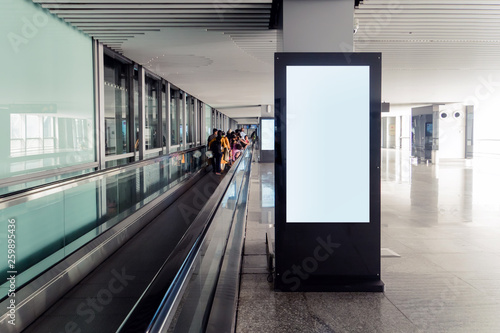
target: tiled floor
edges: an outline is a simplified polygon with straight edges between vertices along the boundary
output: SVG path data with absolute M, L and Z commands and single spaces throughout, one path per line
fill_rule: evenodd
M 252 169 L 244 262 L 237 321 L 237 332 L 337 332 L 500 332 L 500 160 L 485 159 L 442 161 L 437 165 L 413 164 L 409 157 L 394 150 L 382 150 L 382 246 L 395 252 L 401 256 L 382 256 L 382 279 L 385 284 L 385 293 L 275 293 L 267 279 L 265 252 L 265 232 L 273 222 L 272 198 L 274 181 L 272 164 L 253 164 Z

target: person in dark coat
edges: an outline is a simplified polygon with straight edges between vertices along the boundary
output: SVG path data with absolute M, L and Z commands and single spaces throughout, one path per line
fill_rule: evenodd
M 221 131 L 219 131 L 216 138 L 211 141 L 210 145 L 210 149 L 212 152 L 214 160 L 214 168 L 216 175 L 220 175 L 221 173 L 221 169 L 222 149 L 222 135 Z

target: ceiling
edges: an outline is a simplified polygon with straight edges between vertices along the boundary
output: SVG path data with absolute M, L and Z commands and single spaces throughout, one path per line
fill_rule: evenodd
M 273 53 L 279 50 L 279 31 L 268 27 L 274 16 L 272 0 L 199 0 L 193 1 L 149 0 L 32 0 L 111 48 L 160 75 L 174 84 L 233 118 L 261 116 L 261 105 L 273 104 Z M 392 103 L 428 103 L 459 102 L 471 94 L 480 82 L 500 70 L 500 0 L 364 0 L 354 10 L 355 25 L 354 48 L 355 52 L 381 52 L 383 60 L 383 100 Z

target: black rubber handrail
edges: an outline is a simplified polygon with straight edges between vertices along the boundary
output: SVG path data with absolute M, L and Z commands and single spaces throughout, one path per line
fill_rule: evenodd
M 147 289 L 119 328 L 118 332 L 123 333 L 127 333 L 150 332 L 150 328 L 156 321 L 161 308 L 170 308 L 173 304 L 177 293 L 188 274 L 192 263 L 195 259 L 204 238 L 204 236 L 209 227 L 230 184 L 241 161 L 244 159 L 242 154 L 237 163 L 233 165 L 226 176 L 197 216 L 170 255 L 166 260 Z

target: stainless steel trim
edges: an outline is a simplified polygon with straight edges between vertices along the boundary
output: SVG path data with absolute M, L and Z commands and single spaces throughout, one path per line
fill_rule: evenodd
M 97 147 L 96 148 L 98 152 L 97 160 L 99 164 L 99 170 L 105 169 L 105 118 L 105 111 L 104 98 L 105 94 L 104 89 L 104 60 L 103 43 L 97 43 L 96 74 L 97 76 L 95 80 L 97 84 L 96 90 L 97 90 L 96 98 L 97 100 L 97 108 L 96 112 L 97 116 L 96 120 L 97 140 Z
M 106 155 L 105 159 L 105 162 L 113 161 L 122 159 L 134 157 L 134 153 L 125 153 L 127 154 L 113 155 Z
M 162 151 L 162 148 L 153 148 L 155 149 L 150 149 L 145 151 L 145 153 L 146 155 L 160 152 Z
M 149 70 L 150 69 L 144 68 L 145 73 L 146 75 L 151 77 L 155 79 L 156 80 L 163 80 L 161 79 L 163 78 L 158 75 Z
M 5 187 L 19 184 L 25 182 L 33 181 L 57 175 L 81 171 L 87 169 L 91 169 L 99 167 L 97 162 L 92 162 L 90 163 L 80 164 L 76 166 L 67 167 L 48 170 L 26 175 L 15 176 L 0 180 L 0 187 Z
M 117 53 L 109 48 L 105 46 L 104 45 L 103 51 L 104 49 L 104 54 L 105 54 L 126 64 L 132 64 L 133 62 L 129 59 Z
M 107 177 L 119 174 L 124 173 L 130 170 L 156 163 L 166 158 L 169 158 L 169 155 L 162 155 L 142 161 L 132 163 L 122 166 L 107 169 L 88 175 L 84 175 L 76 179 L 63 180 L 63 181 L 26 191 L 24 191 L 18 194 L 14 194 L 0 199 L 0 209 L 6 208 L 42 197 L 42 196 L 60 192 L 83 184 L 103 179 Z M 205 146 L 201 146 L 181 151 L 185 153 L 203 148 Z M 94 167 L 97 166 L 97 163 L 93 163 Z

